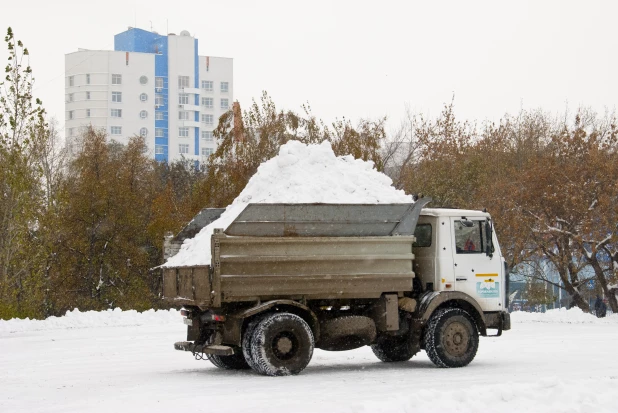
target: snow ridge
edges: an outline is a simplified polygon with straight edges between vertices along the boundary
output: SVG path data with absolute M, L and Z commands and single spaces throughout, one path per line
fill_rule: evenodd
M 90 311 L 82 312 L 78 309 L 67 311 L 65 315 L 61 317 L 52 316 L 44 320 L 18 319 L 0 320 L 0 334 L 34 331 L 104 327 L 117 327 L 150 325 L 181 324 L 182 319 L 179 312 L 175 309 L 167 310 L 148 310 L 140 313 L 134 310 L 123 310 L 117 308 L 104 311 Z M 600 319 L 591 314 L 587 314 L 576 308 L 568 310 L 563 308 L 540 313 L 515 312 L 511 314 L 513 326 L 515 332 L 519 323 L 583 324 L 618 324 L 618 315 L 614 314 Z
M 603 318 L 598 318 L 592 314 L 588 313 L 585 313 L 580 309 L 576 307 L 570 309 L 562 308 L 549 310 L 544 313 L 525 312 L 519 311 L 511 313 L 511 316 L 513 323 L 556 323 L 579 324 L 618 324 L 618 314 L 613 314 Z
M 105 326 L 112 327 L 116 327 L 150 325 L 175 324 L 181 323 L 182 319 L 179 312 L 175 309 L 167 310 L 148 310 L 141 313 L 134 310 L 128 310 L 124 311 L 119 308 L 102 311 L 91 311 L 81 312 L 78 308 L 66 312 L 65 316 L 59 317 L 52 316 L 44 320 L 32 320 L 28 318 L 22 319 L 0 320 L 0 334 L 34 331 L 54 330 L 63 329 L 75 329 L 101 327 Z

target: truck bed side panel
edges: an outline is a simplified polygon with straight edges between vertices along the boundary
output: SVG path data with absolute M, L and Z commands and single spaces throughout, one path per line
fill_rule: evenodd
M 411 291 L 414 274 L 412 270 L 412 248 L 414 237 L 233 237 L 221 233 L 214 236 L 220 249 L 219 259 L 222 302 L 260 300 L 285 297 L 303 297 L 307 299 L 359 298 L 376 298 L 385 292 Z

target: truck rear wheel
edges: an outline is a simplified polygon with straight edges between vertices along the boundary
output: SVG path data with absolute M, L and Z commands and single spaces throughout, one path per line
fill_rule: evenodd
M 261 322 L 264 316 L 258 316 L 250 320 L 245 330 L 244 334 L 242 338 L 242 351 L 245 359 L 249 367 L 256 371 L 257 371 L 257 366 L 253 360 L 252 351 L 252 343 L 254 335 L 255 330 L 260 322 Z
M 232 355 L 228 356 L 210 355 L 208 358 L 210 362 L 214 365 L 219 368 L 230 370 L 234 370 L 249 369 L 250 367 L 245 360 L 243 353 L 239 351 Z
M 266 316 L 256 327 L 251 338 L 251 355 L 253 362 L 252 366 L 260 374 L 271 376 L 297 375 L 307 366 L 311 359 L 314 347 L 314 339 L 312 331 L 308 324 L 299 316 L 289 313 L 277 313 Z
M 384 335 L 377 338 L 376 343 L 371 345 L 371 348 L 376 357 L 383 362 L 397 362 L 406 361 L 413 357 L 417 353 L 418 346 L 414 346 L 410 341 L 409 337 L 405 336 L 393 337 Z
M 433 314 L 427 327 L 424 335 L 425 349 L 431 361 L 438 367 L 462 367 L 468 365 L 474 358 L 478 349 L 479 341 L 478 332 L 475 324 L 469 313 L 464 310 L 457 308 L 439 309 Z

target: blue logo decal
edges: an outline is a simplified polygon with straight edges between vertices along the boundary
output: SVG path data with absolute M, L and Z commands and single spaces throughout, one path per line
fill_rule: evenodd
M 477 282 L 476 287 L 476 292 L 480 298 L 498 298 L 500 295 L 499 282 L 488 279 L 483 281 Z

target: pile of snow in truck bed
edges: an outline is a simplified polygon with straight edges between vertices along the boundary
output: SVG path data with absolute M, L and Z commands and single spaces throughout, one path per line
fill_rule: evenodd
M 374 163 L 355 159 L 351 156 L 336 157 L 328 141 L 318 145 L 308 145 L 295 141 L 291 141 L 281 147 L 277 156 L 263 163 L 241 193 L 218 219 L 201 230 L 194 238 L 186 240 L 178 254 L 168 260 L 163 266 L 170 267 L 210 264 L 210 241 L 214 228 L 227 228 L 249 203 L 356 203 L 367 204 L 390 203 L 413 203 L 412 197 L 393 187 L 390 178 L 374 169 Z

